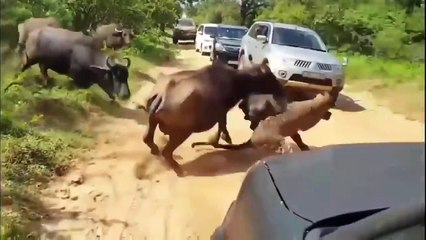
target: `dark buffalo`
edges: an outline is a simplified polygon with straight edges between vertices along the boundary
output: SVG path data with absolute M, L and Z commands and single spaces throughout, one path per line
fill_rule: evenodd
M 130 65 L 130 59 L 127 58 L 127 65 L 115 64 L 103 53 L 98 49 L 94 47 L 94 42 L 92 37 L 86 36 L 81 33 L 59 28 L 44 27 L 33 31 L 29 34 L 25 49 L 26 61 L 22 68 L 22 72 L 37 63 L 41 66 L 41 70 L 44 76 L 47 77 L 47 69 L 50 69 L 60 74 L 66 75 L 73 79 L 74 83 L 81 88 L 88 88 L 96 83 L 105 91 L 113 101 L 116 95 L 121 99 L 127 99 L 131 96 L 127 80 L 129 74 L 128 69 Z
M 157 155 L 160 153 L 158 146 L 153 142 L 155 130 L 158 126 L 161 131 L 169 136 L 169 140 L 161 153 L 164 158 L 174 170 L 178 176 L 183 176 L 184 173 L 178 163 L 174 160 L 173 155 L 174 150 L 184 142 L 192 133 L 207 131 L 217 123 L 222 131 L 226 126 L 226 116 L 228 111 L 233 107 L 242 99 L 253 93 L 266 93 L 275 94 L 282 86 L 271 71 L 266 62 L 262 62 L 262 64 L 254 66 L 248 69 L 240 70 L 236 70 L 221 63 L 216 63 L 202 68 L 196 71 L 182 74 L 176 79 L 171 79 L 161 84 L 165 85 L 157 89 L 152 97 L 148 99 L 147 107 L 149 110 L 149 123 L 143 139 L 146 145 L 151 149 L 151 153 Z

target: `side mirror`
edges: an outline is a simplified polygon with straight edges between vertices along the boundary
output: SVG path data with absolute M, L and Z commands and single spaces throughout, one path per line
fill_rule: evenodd
M 256 38 L 256 40 L 262 43 L 266 43 L 267 41 L 267 37 L 264 35 L 257 35 Z
M 199 36 L 200 35 L 203 35 L 203 32 L 202 31 L 198 31 Z

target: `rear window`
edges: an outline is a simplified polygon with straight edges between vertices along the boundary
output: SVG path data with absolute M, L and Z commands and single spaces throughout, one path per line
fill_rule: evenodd
M 178 25 L 185 26 L 195 26 L 195 24 L 193 20 L 189 19 L 181 19 L 178 21 Z

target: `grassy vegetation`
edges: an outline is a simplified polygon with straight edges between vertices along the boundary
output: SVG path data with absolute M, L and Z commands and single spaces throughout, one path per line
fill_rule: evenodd
M 370 91 L 376 97 L 378 102 L 383 105 L 390 108 L 394 112 L 403 114 L 409 119 L 424 122 L 424 92 L 425 72 L 424 63 L 414 62 L 410 62 L 402 60 L 388 60 L 364 56 L 356 55 L 354 56 L 348 56 L 348 65 L 346 71 L 346 82 L 354 91 Z M 344 56 L 338 54 L 339 58 Z
M 38 192 L 53 176 L 65 174 L 75 160 L 81 160 L 85 151 L 94 145 L 93 136 L 89 133 L 82 130 L 85 124 L 90 118 L 90 110 L 94 107 L 98 106 L 107 113 L 114 110 L 107 96 L 98 86 L 94 86 L 87 90 L 76 89 L 66 77 L 50 72 L 49 75 L 55 79 L 55 87 L 46 90 L 39 85 L 40 75 L 37 65 L 15 78 L 18 64 L 17 59 L 9 58 L 1 65 L 1 154 L 1 174 L 2 226 L 1 233 L 2 239 L 25 239 L 31 231 L 29 227 L 33 222 L 37 222 L 43 216 L 43 208 L 38 196 Z M 140 45 L 125 51 L 122 55 L 129 55 L 132 61 L 129 83 L 132 93 L 136 92 L 142 81 L 138 78 L 137 71 L 144 71 L 153 66 L 172 59 L 176 51 L 157 35 L 156 41 L 152 41 L 153 37 L 147 33 L 147 38 L 139 37 L 135 42 Z M 21 82 L 23 86 L 15 85 L 4 92 L 6 86 L 13 81 Z

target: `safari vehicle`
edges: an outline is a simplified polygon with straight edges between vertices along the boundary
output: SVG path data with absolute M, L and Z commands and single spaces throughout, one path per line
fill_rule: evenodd
M 189 18 L 182 18 L 178 20 L 176 25 L 173 31 L 173 35 L 172 39 L 174 44 L 177 44 L 179 40 L 193 40 L 195 43 L 196 33 L 196 25 L 193 19 Z
M 208 53 L 212 50 L 213 40 L 211 36 L 216 34 L 218 24 L 208 23 L 204 23 L 206 24 L 202 24 L 198 27 L 197 34 L 195 42 L 195 50 L 203 55 Z
M 213 38 L 212 50 L 210 54 L 210 61 L 218 60 L 226 64 L 233 65 L 238 65 L 238 56 L 240 48 L 242 38 L 246 33 L 248 29 L 244 26 L 226 25 L 220 25 L 218 26 L 216 34 L 212 36 Z
M 313 85 L 325 90 L 337 89 L 334 92 L 339 92 L 343 89 L 345 77 L 344 70 L 342 63 L 330 53 L 320 36 L 313 30 L 295 25 L 271 22 L 267 21 L 256 21 L 250 28 L 247 34 L 242 38 L 241 49 L 239 55 L 239 68 L 243 68 L 252 64 L 260 63 L 263 59 L 267 59 L 274 75 L 285 83 L 300 84 L 304 85 L 308 84 Z
M 424 143 L 376 143 L 333 145 L 307 152 L 301 152 L 280 156 L 274 156 L 258 162 L 249 169 L 242 184 L 236 200 L 231 203 L 223 222 L 212 235 L 213 240 L 324 240 L 388 240 L 392 239 L 409 240 L 424 239 L 425 189 L 425 150 Z

